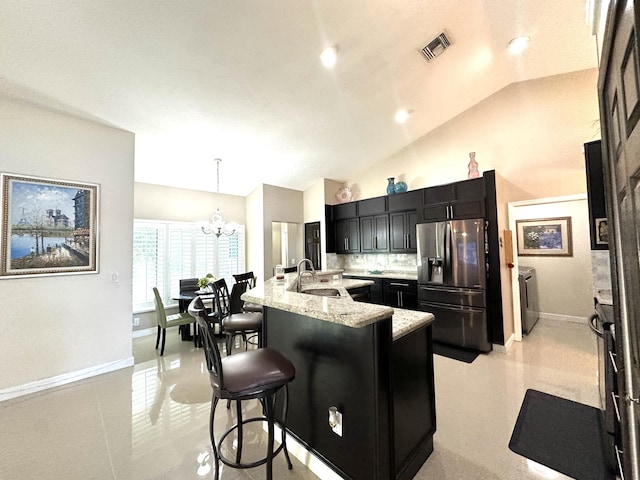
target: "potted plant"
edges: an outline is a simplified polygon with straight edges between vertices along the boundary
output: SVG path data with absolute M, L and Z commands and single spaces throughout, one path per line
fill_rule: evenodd
M 201 290 L 205 290 L 209 288 L 209 284 L 217 279 L 213 275 L 209 273 L 204 277 L 200 278 L 198 281 L 198 285 Z

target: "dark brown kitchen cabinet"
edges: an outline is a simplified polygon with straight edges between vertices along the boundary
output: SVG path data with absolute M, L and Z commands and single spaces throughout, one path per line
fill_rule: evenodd
M 387 209 L 387 197 L 377 197 L 358 201 L 358 217 L 368 216 L 386 213 Z
M 383 281 L 383 288 L 384 304 L 388 306 L 416 310 L 418 309 L 418 294 L 417 281 L 413 280 L 385 279 Z
M 414 190 L 388 196 L 388 212 L 398 212 L 415 210 L 423 204 L 423 189 L 419 190 Z
M 362 253 L 381 252 L 389 252 L 389 215 L 383 214 L 380 215 L 360 217 L 360 250 Z
M 485 216 L 485 203 L 484 178 L 478 178 L 424 189 L 424 204 L 420 211 L 420 222 L 426 222 L 454 219 L 481 218 Z
M 335 245 L 336 253 L 358 253 L 360 250 L 360 223 L 358 218 L 348 218 L 350 219 L 335 220 Z
M 368 303 L 372 303 L 382 305 L 383 303 L 383 297 L 382 293 L 383 289 L 383 279 L 365 276 L 344 275 L 343 278 L 348 279 L 357 279 L 362 280 L 373 281 L 374 283 L 369 286 L 370 297 L 367 299 L 357 299 L 360 301 L 364 301 Z
M 357 202 L 350 202 L 348 203 L 333 205 L 332 210 L 333 220 L 348 219 L 357 217 Z
M 396 253 L 413 253 L 417 252 L 416 232 L 417 214 L 416 210 L 412 211 L 389 213 L 390 235 L 390 251 Z

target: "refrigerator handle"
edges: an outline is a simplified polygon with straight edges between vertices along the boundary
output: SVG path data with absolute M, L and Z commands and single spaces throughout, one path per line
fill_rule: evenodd
M 451 267 L 452 263 L 451 254 L 451 226 L 450 222 L 446 222 L 445 227 L 445 238 L 444 253 L 445 257 L 444 259 L 443 280 L 445 285 L 449 283 L 451 279 Z

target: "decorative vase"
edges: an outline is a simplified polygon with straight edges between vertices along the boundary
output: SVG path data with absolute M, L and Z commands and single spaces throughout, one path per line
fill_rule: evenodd
M 387 194 L 390 195 L 395 193 L 395 190 L 394 177 L 390 177 L 389 179 L 388 177 Z
M 408 187 L 405 181 L 400 181 L 396 183 L 395 184 L 394 189 L 395 193 L 402 193 L 407 191 Z
M 468 166 L 468 178 L 470 179 L 479 177 L 478 164 L 475 159 L 475 152 L 470 152 L 469 154 L 470 160 Z

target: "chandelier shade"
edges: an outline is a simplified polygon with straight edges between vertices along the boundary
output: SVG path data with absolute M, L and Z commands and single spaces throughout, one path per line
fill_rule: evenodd
M 219 205 L 218 206 L 212 217 L 211 222 L 201 225 L 202 232 L 207 235 L 213 234 L 217 237 L 224 235 L 233 235 L 235 232 L 235 228 L 231 225 L 224 222 L 222 214 Z M 217 200 L 219 204 L 219 184 L 220 174 L 219 172 L 221 159 L 216 158 L 216 176 L 217 182 L 216 186 Z

